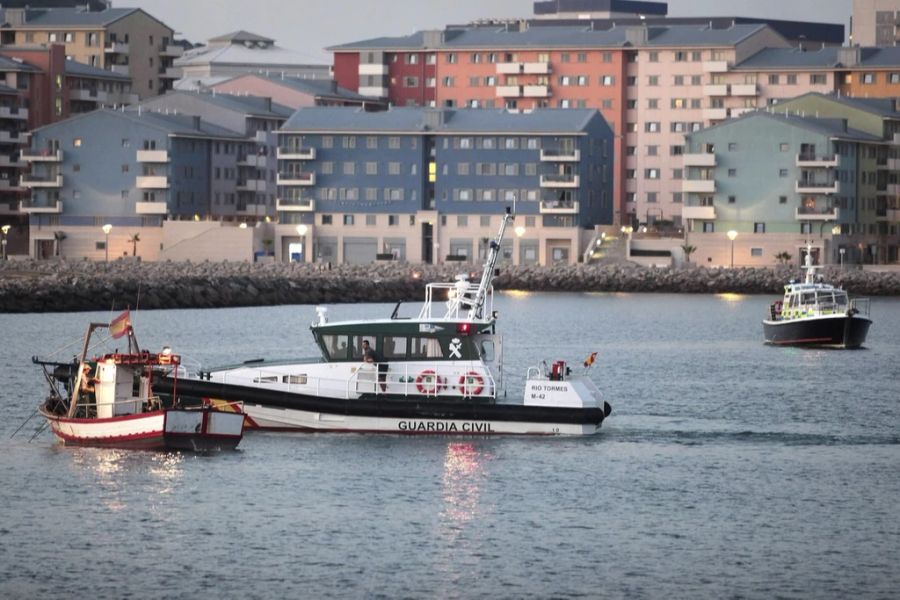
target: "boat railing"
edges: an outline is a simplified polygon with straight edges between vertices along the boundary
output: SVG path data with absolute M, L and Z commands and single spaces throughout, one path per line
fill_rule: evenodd
M 850 300 L 850 309 L 851 311 L 855 310 L 857 315 L 858 314 L 868 317 L 870 313 L 870 298 L 855 298 Z
M 419 320 L 442 319 L 468 320 L 468 313 L 476 301 L 479 285 L 465 280 L 459 280 L 455 282 L 440 282 L 430 283 L 426 285 L 425 301 L 419 315 Z M 493 297 L 491 285 L 486 296 L 483 315 L 491 315 L 493 311 Z M 434 314 L 433 309 L 436 302 L 443 302 L 445 308 L 443 314 Z
M 372 393 L 379 395 L 424 396 L 428 397 L 459 396 L 495 401 L 497 394 L 497 385 L 489 369 L 479 363 L 473 363 L 468 366 L 442 364 L 437 362 L 430 364 L 416 363 L 413 369 L 410 362 L 386 362 L 382 363 L 366 363 L 356 370 L 348 383 L 348 392 L 351 396 L 355 393 Z

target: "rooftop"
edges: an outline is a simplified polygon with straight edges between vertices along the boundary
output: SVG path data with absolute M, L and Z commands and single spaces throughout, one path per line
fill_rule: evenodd
M 882 138 L 859 130 L 848 127 L 846 119 L 830 118 L 820 118 L 798 114 L 786 111 L 781 113 L 777 112 L 777 106 L 769 109 L 762 109 L 745 114 L 737 118 L 728 120 L 706 128 L 696 133 L 701 133 L 722 128 L 728 128 L 748 120 L 765 119 L 776 121 L 781 126 L 797 127 L 827 136 L 847 140 L 879 142 Z M 685 139 L 689 139 L 696 134 L 686 134 Z
M 765 48 L 735 66 L 735 69 L 757 69 L 786 67 L 799 68 L 818 68 L 829 69 L 837 67 L 897 67 L 900 63 L 900 47 L 858 47 L 854 48 L 827 46 L 814 49 L 788 48 Z M 854 58 L 855 64 L 842 64 L 843 58 L 854 50 L 858 51 L 858 56 Z
M 74 76 L 101 79 L 116 80 L 124 82 L 132 82 L 129 76 L 107 70 L 82 63 L 69 59 L 65 60 L 65 74 Z
M 151 98 L 146 102 L 157 103 L 163 102 L 168 98 L 188 97 L 197 99 L 203 102 L 226 110 L 230 110 L 241 114 L 261 117 L 286 119 L 293 114 L 294 109 L 273 102 L 268 98 L 253 96 L 244 96 L 204 91 L 183 91 L 179 90 L 170 92 L 162 96 Z
M 368 112 L 356 107 L 311 107 L 298 109 L 283 126 L 281 131 L 340 131 L 418 133 L 430 131 L 441 133 L 490 132 L 542 133 L 576 133 L 584 130 L 592 118 L 602 118 L 597 111 L 585 109 L 542 109 L 520 113 L 503 110 L 474 109 L 466 110 L 432 109 L 416 107 L 392 108 L 386 111 Z

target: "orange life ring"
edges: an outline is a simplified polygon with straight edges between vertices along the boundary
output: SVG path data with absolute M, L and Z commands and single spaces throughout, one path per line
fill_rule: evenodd
M 435 394 L 445 387 L 444 380 L 431 369 L 426 369 L 419 374 L 415 380 L 416 388 L 419 393 L 428 395 Z
M 459 381 L 459 387 L 464 396 L 479 396 L 484 390 L 484 379 L 478 372 L 470 371 L 460 376 Z

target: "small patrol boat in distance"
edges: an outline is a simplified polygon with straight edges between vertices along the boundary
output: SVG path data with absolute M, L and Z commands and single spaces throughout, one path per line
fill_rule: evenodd
M 427 283 L 424 304 L 416 318 L 398 318 L 399 303 L 390 318 L 336 322 L 329 322 L 326 308 L 320 307 L 310 328 L 323 357 L 309 360 L 279 361 L 256 360 L 199 373 L 199 377 L 179 380 L 178 391 L 208 402 L 242 401 L 248 417 L 248 426 L 269 430 L 483 435 L 502 434 L 581 435 L 596 433 L 611 410 L 588 373 L 595 354 L 585 361 L 584 372 L 576 374 L 561 360 L 527 369 L 524 393 L 516 399 L 508 399 L 503 389 L 502 338 L 496 332 L 497 313 L 493 309 L 492 284 L 503 236 L 514 216 L 507 210 L 496 238 L 491 241 L 480 281 L 472 284 L 464 275 L 452 283 Z M 160 385 L 175 386 L 168 379 Z
M 180 357 L 167 349 L 158 354 L 140 350 L 126 311 L 111 323 L 91 323 L 88 328 L 81 358 L 69 363 L 46 361 L 33 357 L 33 362 L 41 366 L 51 392 L 37 410 L 46 420 L 55 435 L 66 444 L 133 449 L 206 451 L 234 449 L 242 439 L 245 416 L 239 404 L 233 403 L 227 407 L 214 407 L 208 403 L 190 407 L 179 407 L 176 392 Z M 98 330 L 108 330 L 111 339 L 128 336 L 128 351 L 124 353 L 114 352 L 88 358 L 93 336 Z M 176 383 L 170 388 L 168 399 L 155 394 L 154 379 L 169 374 Z
M 864 343 L 872 321 L 869 316 L 870 302 L 868 298 L 849 299 L 846 291 L 823 282 L 821 276 L 815 273 L 819 267 L 812 264 L 811 247 L 808 247 L 804 267 L 806 279 L 802 282 L 791 281 L 786 287 L 783 300 L 774 301 L 770 306 L 768 318 L 762 321 L 766 343 L 777 345 L 813 346 L 840 348 L 858 348 Z

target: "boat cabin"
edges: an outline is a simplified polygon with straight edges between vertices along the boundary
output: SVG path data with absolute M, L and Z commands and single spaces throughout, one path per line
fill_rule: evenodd
M 780 312 L 782 318 L 787 319 L 821 315 L 845 313 L 849 306 L 849 299 L 846 291 L 834 287 L 826 284 L 820 284 L 798 283 L 785 286 L 785 293 Z

